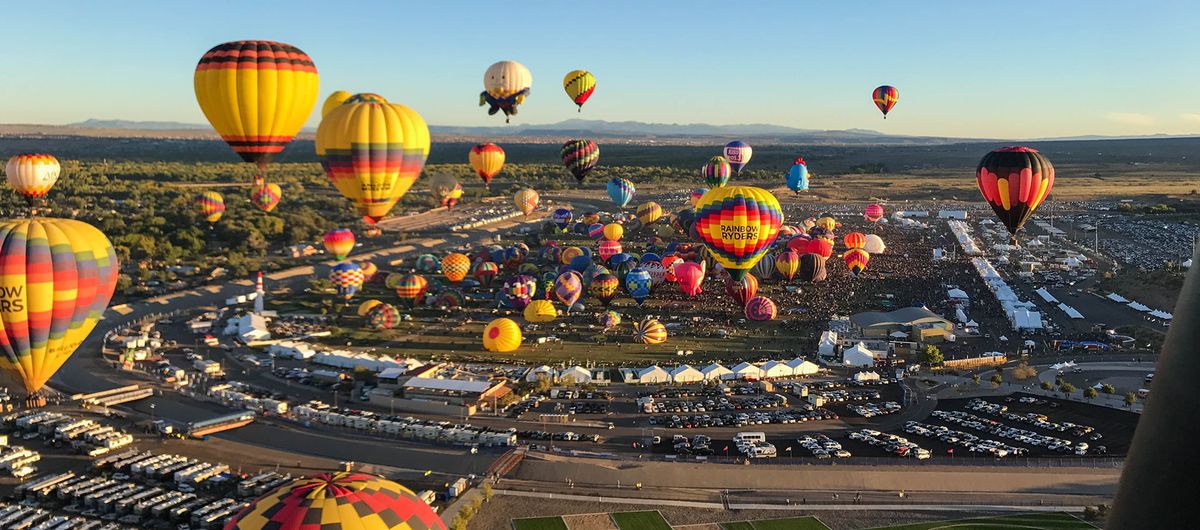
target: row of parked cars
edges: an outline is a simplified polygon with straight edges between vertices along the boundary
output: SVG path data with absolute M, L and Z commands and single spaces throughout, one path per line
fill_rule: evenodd
M 824 408 L 809 408 L 807 409 L 793 409 L 777 410 L 766 412 L 751 412 L 692 415 L 652 416 L 648 420 L 651 425 L 661 425 L 674 429 L 724 427 L 740 427 L 752 425 L 801 423 L 811 421 L 838 419 L 838 415 Z
M 667 401 L 657 401 L 643 405 L 643 411 L 649 413 L 663 413 L 667 412 L 684 413 L 741 410 L 753 410 L 783 407 L 787 405 L 787 398 L 778 394 L 766 394 L 760 396 L 732 399 L 722 396 L 714 396 L 703 400 Z
M 675 434 L 671 441 L 674 454 L 682 455 L 711 456 L 714 452 L 711 447 L 711 437 L 704 435 L 696 435 L 689 439 L 686 435 Z
M 878 389 L 850 389 L 848 390 L 823 390 L 815 393 L 823 397 L 826 403 L 840 403 L 847 402 L 866 401 L 874 399 L 880 399 L 881 395 Z
M 1028 449 L 1012 446 L 996 440 L 983 439 L 976 435 L 956 430 L 940 425 L 927 424 L 914 421 L 905 422 L 903 429 L 906 433 L 936 439 L 946 444 L 963 448 L 970 452 L 977 453 L 986 453 L 998 458 L 1003 458 L 1009 456 L 1024 456 L 1028 453 Z
M 602 438 L 597 434 L 583 434 L 572 432 L 552 432 L 536 430 L 516 431 L 517 439 L 532 440 L 561 441 L 586 441 L 596 443 L 602 443 Z
M 797 439 L 797 441 L 801 447 L 810 451 L 815 458 L 822 459 L 828 459 L 833 457 L 840 458 L 849 458 L 853 455 L 843 448 L 841 443 L 823 434 L 814 435 L 805 435 Z
M 1073 453 L 1080 456 L 1089 454 L 1089 445 L 1085 442 L 1072 443 L 1072 441 L 1019 428 L 1009 426 L 998 421 L 985 418 L 963 411 L 948 411 L 938 410 L 933 412 L 932 416 L 943 421 L 979 431 L 988 433 L 1024 444 L 1042 448 L 1059 453 Z M 1097 447 L 1091 454 L 1105 454 L 1107 450 Z
M 875 403 L 852 404 L 848 406 L 849 410 L 865 418 L 870 418 L 898 413 L 903 409 L 899 403 L 892 401 Z
M 931 451 L 920 446 L 904 437 L 871 429 L 864 428 L 850 433 L 849 438 L 879 447 L 891 454 L 902 457 L 910 457 L 922 460 L 929 459 L 932 455 Z
M 1070 422 L 1055 422 L 1050 420 L 1048 416 L 1035 412 L 1029 412 L 1024 414 L 1009 412 L 1007 406 L 988 402 L 981 399 L 973 399 L 967 403 L 966 408 L 973 411 L 986 413 L 999 416 L 1007 420 L 1025 423 L 1042 429 L 1064 433 L 1068 433 L 1077 438 L 1087 437 L 1090 441 L 1098 441 L 1103 437 L 1094 427 Z M 1036 400 L 1036 398 L 1020 398 L 1024 399 L 1032 399 Z

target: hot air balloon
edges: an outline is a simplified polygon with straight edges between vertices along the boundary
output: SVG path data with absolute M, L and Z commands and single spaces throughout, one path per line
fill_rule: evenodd
M 722 156 L 713 156 L 706 165 L 701 168 L 701 172 L 709 188 L 718 188 L 726 186 L 732 173 L 732 169 L 730 163 Z
M 452 289 L 447 289 L 436 296 L 433 303 L 438 306 L 443 306 L 449 308 L 461 307 L 465 301 L 465 297 L 461 291 Z
M 605 225 L 599 223 L 595 223 L 587 227 L 587 235 L 594 239 L 599 239 L 603 237 Z
M 582 294 L 583 287 L 582 278 L 579 273 L 572 271 L 568 271 L 559 275 L 555 281 L 553 292 L 553 297 L 565 305 L 568 310 L 578 301 Z
M 690 234 L 695 222 L 695 211 L 689 208 L 677 212 L 671 220 L 671 227 L 681 234 L 684 235 L 690 235 Z
M 599 300 L 606 308 L 619 292 L 619 281 L 617 277 L 610 273 L 601 273 L 592 279 L 589 286 L 589 290 L 590 294 Z
M 532 300 L 537 288 L 536 278 L 528 275 L 518 274 L 507 279 L 502 288 L 502 292 L 505 298 L 514 309 L 522 310 Z
M 883 114 L 885 120 L 888 113 L 894 106 L 898 100 L 898 90 L 892 86 L 882 85 L 873 90 L 872 97 L 875 104 Z
M 395 287 L 395 291 L 398 298 L 405 301 L 413 308 L 422 301 L 426 293 L 428 286 L 428 281 L 424 276 L 416 274 L 404 275 Z
M 744 313 L 747 319 L 754 321 L 767 321 L 774 320 L 777 315 L 777 308 L 775 303 L 770 299 L 764 296 L 755 296 L 748 301 L 744 307 Z
M 728 296 L 740 305 L 744 306 L 749 299 L 757 295 L 758 288 L 758 280 L 754 275 L 749 273 L 745 274 L 741 280 L 735 280 L 726 273 L 724 278 L 725 284 L 725 291 Z
M 342 529 L 447 530 L 439 516 L 420 498 L 407 488 L 378 476 L 355 472 L 323 473 L 293 481 L 271 491 L 237 514 L 224 525 L 224 530 L 260 530 L 272 528 L 300 529 L 315 525 L 321 527 Z
M 599 243 L 597 252 L 601 259 L 603 261 L 607 262 L 609 258 L 623 251 L 622 244 L 618 241 L 609 240 L 605 239 Z
M 574 70 L 567 73 L 563 81 L 563 86 L 569 98 L 578 106 L 577 112 L 581 112 L 582 105 L 589 99 L 595 90 L 596 82 L 594 75 L 585 70 Z
M 321 116 L 322 118 L 328 114 L 331 110 L 344 103 L 348 99 L 354 95 L 349 92 L 344 90 L 339 90 L 330 94 L 323 103 L 321 111 Z
M 530 94 L 532 83 L 532 77 L 528 69 L 520 63 L 515 61 L 501 61 L 491 65 L 485 72 L 483 81 L 485 90 L 480 95 L 480 106 L 489 105 L 488 114 L 493 115 L 500 111 L 504 113 L 507 124 L 512 115 L 516 115 L 518 111 L 517 107 L 524 102 L 525 98 Z
M 667 331 L 664 325 L 657 320 L 652 318 L 647 318 L 639 322 L 634 322 L 634 332 L 633 337 L 636 342 L 644 344 L 660 344 L 666 341 L 667 337 Z
M 522 337 L 522 333 L 520 327 L 513 320 L 506 318 L 499 318 L 490 322 L 485 328 L 483 334 L 483 343 L 485 348 L 489 351 L 503 353 L 514 351 L 521 345 Z
M 448 209 L 453 209 L 462 198 L 464 191 L 461 184 L 455 182 L 454 187 L 446 197 L 442 199 L 441 206 L 445 207 Z
M 596 212 L 585 212 L 580 219 L 583 223 L 590 225 L 596 223 L 600 222 L 600 215 Z M 632 186 L 632 184 L 629 185 Z
M 203 217 L 210 225 L 217 222 L 222 216 L 226 209 L 223 197 L 220 193 L 213 191 L 208 191 L 198 194 L 194 199 L 194 203 L 197 213 Z
M 382 302 L 376 299 L 372 299 L 363 302 L 357 307 L 356 314 L 361 317 L 365 317 L 374 307 L 380 305 Z
M 642 204 L 638 206 L 636 214 L 638 219 L 641 223 L 644 226 L 652 224 L 662 217 L 662 209 L 660 205 L 651 201 Z
M 826 258 L 814 253 L 807 253 L 800 256 L 800 267 L 798 271 L 797 277 L 802 281 L 813 283 L 824 281 L 827 275 L 825 264 L 826 264 Z
M 557 312 L 550 300 L 540 299 L 530 301 L 523 311 L 523 315 L 526 321 L 532 323 L 544 323 L 554 321 L 557 317 Z
M 699 200 L 703 195 L 710 190 L 707 188 L 697 188 L 692 190 L 689 194 L 689 205 L 694 209 Z
M 869 204 L 864 211 L 864 217 L 868 222 L 876 223 L 884 217 L 885 213 L 884 208 L 878 204 Z
M 636 192 L 636 188 L 632 182 L 624 178 L 614 177 L 607 182 L 607 191 L 610 198 L 619 208 L 624 208 L 632 199 Z
M 566 208 L 556 208 L 551 215 L 551 221 L 561 230 L 565 230 L 570 224 L 573 218 L 573 214 L 571 210 Z
M 855 249 L 862 248 L 866 242 L 866 236 L 859 232 L 850 232 L 844 236 L 843 241 L 845 245 L 848 249 Z
M 431 192 L 434 199 L 438 204 L 444 207 L 450 207 L 451 194 L 457 189 L 461 197 L 461 187 L 455 177 L 448 173 L 437 172 L 428 178 Z M 456 197 L 455 202 L 458 202 Z
M 745 142 L 738 140 L 727 143 L 723 150 L 723 156 L 740 176 L 740 171 L 748 164 L 752 156 L 752 147 Z
M 651 287 L 652 291 L 665 282 L 668 272 L 665 266 L 660 261 L 650 261 L 642 263 L 641 268 L 651 275 Z
M 329 278 L 336 290 L 339 297 L 347 301 L 351 299 L 360 289 L 364 281 L 364 277 L 361 268 L 358 264 L 351 262 L 341 262 L 331 268 Z
M 9 185 L 32 205 L 36 199 L 44 198 L 57 181 L 61 172 L 61 167 L 57 159 L 49 154 L 31 154 L 17 154 L 8 160 L 5 170 Z
M 394 328 L 400 322 L 401 316 L 400 311 L 395 307 L 389 304 L 382 303 L 373 307 L 365 316 L 368 327 L 375 330 L 385 330 Z
M 823 258 L 828 258 L 832 255 L 834 245 L 831 239 L 820 237 L 815 237 L 807 242 L 805 253 L 811 253 L 816 254 Z
M 614 311 L 609 310 L 604 312 L 599 315 L 598 320 L 604 331 L 607 331 L 616 327 L 620 324 L 622 320 L 620 314 Z
M 336 228 L 326 232 L 323 239 L 324 247 L 327 253 L 334 256 L 338 260 L 344 260 L 353 250 L 356 243 L 356 239 L 354 234 L 350 229 L 340 228 Z
M 735 279 L 739 279 L 755 265 L 776 239 L 783 220 L 782 210 L 776 198 L 769 192 L 759 188 L 743 186 L 730 186 L 712 190 L 703 196 L 696 209 L 695 231 L 717 263 L 723 266 Z
M 1055 171 L 1049 160 L 1039 152 L 1029 147 L 1015 146 L 997 149 L 984 156 L 977 167 L 977 184 L 984 198 L 1010 233 L 1012 244 L 1017 244 L 1017 234 L 1027 220 L 1050 194 L 1054 183 Z
M 380 269 L 372 262 L 368 261 L 364 261 L 359 264 L 363 272 L 364 278 L 364 283 L 368 283 L 372 281 Z
M 473 277 L 485 287 L 490 287 L 495 278 L 499 272 L 499 268 L 497 264 L 489 261 L 484 261 L 475 266 L 473 273 Z
M 251 202 L 262 211 L 267 212 L 273 211 L 281 200 L 282 190 L 278 184 L 263 182 L 251 190 Z
M 584 254 L 584 250 L 576 245 L 571 247 L 568 247 L 561 252 L 560 257 L 561 264 L 567 265 L 571 263 L 575 258 Z
M 329 112 L 320 122 L 316 136 L 316 153 L 326 174 L 342 195 L 349 199 L 368 224 L 376 224 L 405 195 L 421 173 L 430 149 L 429 129 L 424 120 L 417 112 L 403 105 L 390 103 L 385 99 L 376 95 L 357 94 Z
M 775 261 L 775 256 L 769 253 L 765 253 L 757 264 L 752 269 L 754 275 L 763 280 L 769 280 L 776 274 Z
M 789 250 L 779 254 L 775 260 L 775 267 L 780 276 L 787 280 L 791 280 L 795 275 L 799 268 L 800 264 L 800 256 L 795 250 Z
M 319 95 L 318 73 L 310 57 L 294 46 L 277 42 L 248 40 L 223 43 L 213 48 L 202 56 L 194 72 L 194 91 L 202 111 L 214 129 L 244 161 L 256 164 L 260 177 L 275 156 L 282 151 L 307 121 Z
M 863 249 L 870 254 L 879 254 L 884 252 L 886 248 L 884 241 L 877 235 L 873 234 L 866 235 L 866 240 Z
M 625 282 L 626 290 L 630 296 L 640 306 L 650 294 L 652 285 L 652 279 L 649 272 L 640 268 L 634 268 L 625 275 Z
M 573 139 L 563 143 L 560 152 L 564 167 L 568 168 L 578 181 L 582 182 L 588 173 L 597 165 L 600 155 L 599 147 L 593 140 L 581 139 Z
M 701 286 L 705 276 L 705 272 L 700 263 L 688 262 L 677 263 L 673 268 L 676 279 L 682 291 L 689 296 L 695 297 L 702 292 Z
M 500 147 L 491 143 L 475 145 L 469 152 L 469 162 L 472 167 L 488 189 L 490 189 L 490 182 L 503 168 L 505 161 L 505 151 Z
M 683 262 L 683 258 L 677 255 L 669 254 L 662 258 L 661 263 L 666 270 L 666 274 L 665 281 L 672 283 L 678 281 L 675 275 L 675 266 Z
M 823 216 L 816 220 L 816 226 L 823 228 L 831 232 L 836 229 L 838 223 L 835 219 L 829 216 Z M 812 234 L 811 230 L 809 234 Z
M 613 241 L 618 241 L 623 237 L 624 233 L 623 225 L 616 223 L 610 223 L 606 225 L 605 224 L 602 232 L 604 238 Z
M 518 211 L 520 211 L 527 217 L 537 208 L 539 201 L 539 196 L 537 192 L 530 188 L 523 188 L 514 193 L 513 201 Z
M 470 271 L 471 265 L 471 261 L 465 254 L 457 253 L 449 253 L 442 259 L 441 263 L 442 271 L 447 280 L 453 283 L 458 283 L 463 280 Z
M 849 269 L 853 274 L 858 275 L 866 268 L 870 260 L 870 254 L 861 248 L 855 248 L 847 251 L 843 256 L 843 259 Z
M 417 271 L 423 273 L 434 273 L 438 271 L 440 266 L 440 261 L 433 254 L 425 253 L 417 257 L 414 266 Z
M 115 289 L 119 269 L 114 249 L 106 236 L 94 227 L 81 221 L 66 219 L 37 218 L 0 221 L 0 316 L 0 366 L 12 386 L 22 385 L 29 394 L 36 393 L 73 353 L 94 328 L 106 309 Z
M 797 194 L 802 191 L 807 191 L 809 188 L 809 174 L 805 159 L 803 157 L 799 157 L 794 160 L 792 167 L 790 168 L 786 178 L 786 183 L 788 188 Z

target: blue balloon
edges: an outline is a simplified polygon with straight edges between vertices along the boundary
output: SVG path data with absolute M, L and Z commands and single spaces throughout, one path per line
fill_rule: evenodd
M 790 169 L 787 176 L 787 187 L 796 193 L 808 190 L 809 188 L 808 169 L 806 163 L 802 157 L 796 159 L 793 165 Z
M 636 192 L 636 189 L 632 182 L 618 177 L 610 179 L 607 184 L 607 191 L 610 198 L 618 207 L 623 208 L 632 200 Z
M 659 254 L 650 252 L 642 254 L 640 261 L 641 263 L 656 262 L 661 262 L 662 258 Z
M 573 218 L 573 214 L 571 210 L 564 208 L 558 208 L 553 212 L 551 217 L 553 222 L 557 225 L 560 230 L 565 230 L 571 222 Z
M 569 264 L 570 269 L 581 273 L 588 269 L 592 264 L 592 259 L 590 254 L 582 254 L 573 258 L 572 259 Z
M 652 281 L 649 272 L 643 269 L 636 268 L 629 271 L 625 277 L 625 283 L 626 289 L 630 296 L 640 305 L 650 295 Z

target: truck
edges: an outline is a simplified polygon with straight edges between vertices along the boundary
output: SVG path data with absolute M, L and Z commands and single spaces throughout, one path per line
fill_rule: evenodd
M 200 372 L 207 375 L 218 375 L 223 373 L 222 367 L 219 362 L 212 360 L 200 359 L 193 361 L 193 367 Z

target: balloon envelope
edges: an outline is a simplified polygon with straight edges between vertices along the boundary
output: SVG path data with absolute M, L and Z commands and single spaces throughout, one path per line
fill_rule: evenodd
M 489 323 L 485 328 L 483 334 L 483 342 L 484 346 L 488 351 L 504 353 L 513 351 L 520 347 L 522 339 L 522 333 L 520 328 L 513 320 L 506 318 L 498 318 Z
M 5 170 L 9 185 L 19 194 L 29 199 L 44 197 L 56 183 L 60 175 L 61 167 L 57 159 L 49 154 L 18 154 L 8 160 Z
M 1013 238 L 1028 219 L 1044 201 L 1052 191 L 1055 175 L 1054 167 L 1046 157 L 1034 149 L 1021 146 L 999 148 L 984 156 L 977 168 L 977 183 L 981 193 Z
M 623 208 L 631 201 L 636 192 L 636 188 L 632 182 L 624 178 L 614 177 L 607 182 L 607 191 L 610 198 L 618 207 Z
M 305 528 L 313 525 L 312 521 L 320 521 L 315 525 L 327 528 L 387 528 L 395 530 L 446 530 L 436 512 L 410 490 L 396 483 L 374 475 L 355 472 L 338 472 L 321 474 L 292 481 L 269 492 L 238 513 L 223 526 L 224 530 L 260 530 L 268 528 Z
M 757 263 L 776 239 L 783 221 L 783 214 L 777 199 L 769 192 L 759 188 L 743 186 L 730 186 L 711 190 L 702 197 L 696 209 L 695 229 L 699 238 L 707 247 L 713 258 L 737 279 Z

